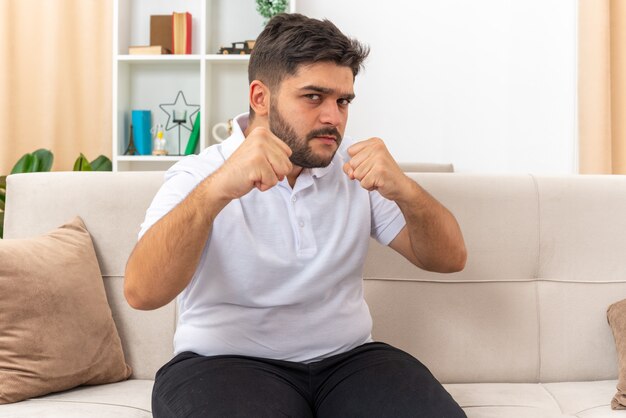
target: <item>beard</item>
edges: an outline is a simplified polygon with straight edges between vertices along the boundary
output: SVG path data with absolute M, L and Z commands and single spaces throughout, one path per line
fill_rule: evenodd
M 334 127 L 327 127 L 311 131 L 303 138 L 299 138 L 294 129 L 282 116 L 278 110 L 274 102 L 270 102 L 270 106 L 269 125 L 270 131 L 288 145 L 292 151 L 290 161 L 295 165 L 304 168 L 316 168 L 327 167 L 332 160 L 342 141 L 342 137 L 338 130 Z M 337 147 L 333 153 L 328 157 L 326 157 L 314 154 L 309 145 L 309 141 L 318 136 L 327 136 L 330 135 L 335 136 Z

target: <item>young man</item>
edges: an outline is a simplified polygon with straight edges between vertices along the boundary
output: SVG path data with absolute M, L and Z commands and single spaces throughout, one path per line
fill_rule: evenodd
M 178 296 L 179 318 L 175 339 L 175 357 L 157 373 L 153 395 L 154 417 L 267 417 L 282 416 L 305 417 L 461 417 L 466 415 L 420 361 L 399 350 L 371 339 L 371 318 L 362 292 L 362 270 L 370 235 L 397 251 L 420 268 L 442 272 L 462 270 L 466 256 L 462 234 L 452 214 L 402 172 L 378 137 L 354 143 L 344 137 L 350 102 L 354 97 L 353 82 L 369 50 L 341 33 L 331 22 L 312 19 L 296 14 L 283 14 L 272 19 L 258 38 L 249 63 L 249 113 L 236 117 L 232 137 L 174 165 L 148 211 L 126 271 L 125 294 L 129 303 L 137 309 L 156 309 Z

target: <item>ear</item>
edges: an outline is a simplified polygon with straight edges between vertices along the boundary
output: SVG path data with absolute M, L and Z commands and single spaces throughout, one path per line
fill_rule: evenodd
M 264 117 L 269 113 L 270 101 L 270 92 L 267 86 L 262 82 L 258 80 L 254 80 L 250 85 L 249 94 L 249 100 L 251 108 L 253 109 L 256 115 Z

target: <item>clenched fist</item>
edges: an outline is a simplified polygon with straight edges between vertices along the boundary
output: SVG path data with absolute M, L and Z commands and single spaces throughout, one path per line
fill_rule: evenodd
M 370 191 L 376 190 L 384 197 L 390 200 L 397 200 L 411 184 L 412 181 L 402 171 L 389 152 L 384 143 L 380 138 L 370 138 L 370 139 L 356 143 L 349 147 L 347 151 L 351 159 L 343 165 L 343 171 L 352 179 L 359 181 L 362 187 Z
M 289 159 L 292 152 L 288 146 L 268 129 L 263 127 L 258 127 L 251 131 L 242 144 L 213 175 L 213 181 L 218 182 L 220 191 L 224 193 L 222 197 L 229 199 L 237 199 L 247 194 L 255 187 L 261 191 L 266 191 L 274 186 L 290 173 L 293 167 Z

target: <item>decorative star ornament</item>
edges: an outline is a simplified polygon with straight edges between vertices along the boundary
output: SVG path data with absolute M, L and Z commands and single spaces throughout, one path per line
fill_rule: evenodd
M 181 126 L 192 132 L 193 126 L 192 117 L 197 113 L 200 108 L 200 105 L 188 104 L 182 91 L 179 91 L 174 102 L 169 104 L 160 104 L 159 106 L 168 116 L 168 118 L 165 129 L 167 131 L 177 127 Z M 179 124 L 174 122 L 174 111 L 178 112 L 182 112 L 186 111 L 186 116 L 185 121 Z

